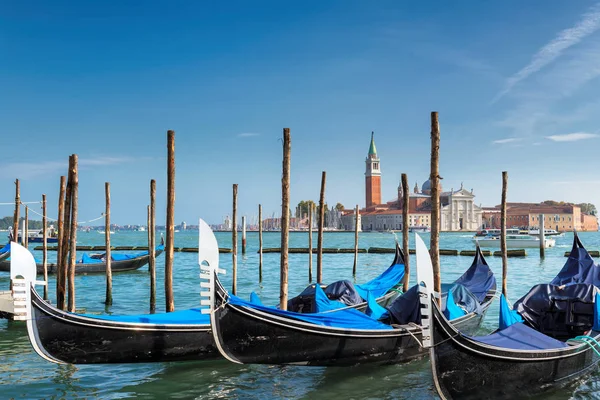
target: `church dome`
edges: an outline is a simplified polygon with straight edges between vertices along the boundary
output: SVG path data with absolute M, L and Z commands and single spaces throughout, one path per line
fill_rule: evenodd
M 431 182 L 428 178 L 428 180 L 424 182 L 422 186 L 421 191 L 424 194 L 431 194 Z M 442 190 L 441 182 L 438 182 L 440 194 Z

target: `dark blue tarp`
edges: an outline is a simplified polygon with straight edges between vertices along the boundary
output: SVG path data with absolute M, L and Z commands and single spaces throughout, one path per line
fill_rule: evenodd
M 348 280 L 342 280 L 340 281 L 334 282 L 327 286 L 324 290 L 324 292 L 329 299 L 332 300 L 338 301 L 348 306 L 359 304 L 365 301 L 358 293 L 355 288 L 353 284 Z
M 344 328 L 370 330 L 389 330 L 393 328 L 374 319 L 354 309 L 340 310 L 336 312 L 320 314 L 315 314 L 299 313 L 281 310 L 274 307 L 262 306 L 253 304 L 238 297 L 233 295 L 229 295 L 229 303 L 233 305 L 243 306 L 265 312 L 274 315 L 298 320 L 317 325 Z
M 516 310 L 512 310 L 509 305 L 503 293 L 500 297 L 499 324 L 499 330 L 502 330 L 516 323 L 524 322 L 522 318 Z
M 128 260 L 147 255 L 149 254 L 149 251 L 139 252 L 130 254 L 116 253 L 111 253 L 111 261 L 121 261 Z M 99 255 L 90 256 L 86 253 L 84 253 L 81 258 L 80 263 L 91 264 L 97 263 L 101 263 L 105 262 L 106 253 Z M 164 245 L 157 246 L 155 251 L 160 251 L 164 250 Z
M 573 246 L 569 256 L 564 266 L 558 274 L 550 283 L 554 285 L 564 285 L 576 283 L 588 283 L 600 287 L 600 267 L 594 263 L 594 261 L 582 244 L 576 233 L 574 234 Z
M 480 312 L 480 303 L 478 299 L 465 285 L 455 283 L 451 284 L 442 284 L 442 310 L 447 311 L 447 296 L 451 291 L 453 298 L 453 303 L 464 311 L 463 315 L 473 312 Z
M 487 336 L 473 337 L 471 339 L 497 347 L 519 350 L 538 350 L 555 349 L 569 347 L 566 343 L 545 335 L 521 323 L 514 323 L 505 329 Z
M 479 302 L 483 302 L 489 290 L 496 290 L 496 280 L 494 275 L 487 263 L 478 245 L 477 247 L 476 255 L 470 267 L 460 278 L 455 281 L 455 283 L 463 285 L 469 289 L 477 298 Z
M 514 304 L 514 308 L 521 316 L 527 325 L 540 332 L 556 338 L 574 337 L 582 334 L 592 328 L 594 321 L 595 296 L 598 290 L 594 285 L 583 283 L 560 286 L 549 284 L 540 284 L 532 287 L 528 293 Z
M 404 268 L 404 255 L 398 243 L 396 243 L 395 259 L 388 269 L 384 271 L 381 275 L 366 283 L 354 286 L 356 290 L 362 299 L 367 300 L 368 298 L 368 294 L 371 293 L 375 299 L 383 296 L 391 289 L 398 284 L 402 282 L 405 273 Z
M 201 313 L 202 308 L 195 308 L 167 313 L 130 315 L 117 315 L 113 316 L 109 315 L 101 315 L 79 314 L 81 315 L 90 318 L 120 322 L 141 323 L 165 325 L 174 324 L 195 324 L 206 325 L 210 324 L 210 315 Z
M 391 323 L 400 325 L 404 325 L 412 322 L 420 325 L 421 321 L 419 287 L 418 285 L 413 285 L 409 290 L 398 297 L 387 307 L 388 312 L 390 316 Z

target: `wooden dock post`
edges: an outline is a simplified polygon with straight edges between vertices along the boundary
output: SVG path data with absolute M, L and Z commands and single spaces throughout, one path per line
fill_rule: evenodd
M 170 312 L 174 311 L 173 285 L 173 268 L 174 246 L 174 217 L 175 195 L 175 132 L 172 130 L 168 130 L 167 135 L 168 142 L 167 146 L 168 154 L 168 159 L 167 200 L 166 223 L 165 263 L 165 290 L 166 312 Z
M 434 275 L 434 289 L 437 294 L 438 303 L 441 307 L 441 275 L 440 270 L 439 247 L 440 215 L 440 194 L 439 190 L 440 186 L 439 165 L 440 129 L 439 127 L 438 112 L 431 112 L 431 170 L 430 174 L 431 192 L 431 228 L 430 251 Z
M 402 245 L 405 258 L 404 262 L 405 262 L 404 270 L 405 270 L 403 286 L 403 291 L 406 292 L 409 290 L 410 265 L 409 242 L 409 188 L 408 183 L 407 174 L 403 173 L 401 176 L 401 181 L 403 197 L 402 213 L 403 217 L 402 220 Z
M 353 273 L 353 277 L 356 277 L 357 265 L 358 256 L 358 252 L 359 228 L 359 207 L 360 206 L 356 205 L 355 210 L 355 241 L 354 254 Z
M 75 279 L 76 257 L 77 222 L 78 214 L 78 158 L 77 154 L 72 154 L 73 163 L 72 176 L 73 178 L 71 196 L 71 218 L 70 241 L 70 254 L 68 270 L 68 311 L 75 312 Z
M 507 186 L 508 180 L 507 171 L 502 171 L 502 183 L 501 206 L 501 223 L 500 244 L 500 248 L 502 256 L 502 292 L 506 298 L 507 296 L 507 271 L 508 267 L 507 254 L 506 231 L 507 211 L 506 207 L 507 199 Z
M 313 248 L 312 232 L 313 234 L 313 219 L 314 207 L 314 203 L 311 201 L 309 204 L 309 220 L 308 243 L 308 257 L 309 255 L 308 262 L 309 282 L 313 283 L 312 282 L 313 278 L 312 277 L 313 252 L 312 246 Z
M 64 208 L 66 184 L 66 176 L 60 176 L 60 184 L 58 204 L 57 236 L 57 260 L 56 283 L 57 307 L 64 310 L 64 275 L 61 273 L 63 262 L 62 256 L 63 252 L 64 222 Z M 62 299 L 62 308 L 59 300 L 61 289 L 63 294 Z
M 156 243 L 156 218 L 155 209 L 156 187 L 156 182 L 153 178 L 150 182 L 150 204 L 149 208 L 150 216 L 150 221 L 148 227 L 149 235 L 150 239 L 149 244 L 149 253 L 150 283 L 150 312 L 153 313 L 156 311 L 156 257 L 155 253 Z
M 280 309 L 287 310 L 288 292 L 288 264 L 290 212 L 290 180 L 291 158 L 291 137 L 289 128 L 283 128 L 283 135 L 282 190 L 282 204 L 281 227 L 281 242 L 280 277 Z
M 263 252 L 262 221 L 262 206 L 263 205 L 259 204 L 258 213 L 259 245 L 259 283 L 263 282 L 262 281 L 262 276 L 263 256 Z
M 242 254 L 245 255 L 246 253 L 246 216 L 242 216 Z
M 237 291 L 237 204 L 238 184 L 233 184 L 233 191 L 232 198 L 233 196 L 232 211 L 232 294 L 236 295 Z
M 28 207 L 29 206 L 25 205 L 25 217 L 23 227 L 24 225 L 23 232 L 23 243 L 25 248 L 28 248 L 28 232 L 29 234 L 28 225 Z
M 43 243 L 42 255 L 43 273 L 43 278 L 45 282 L 43 296 L 44 300 L 48 300 L 48 282 L 47 259 L 47 209 L 46 194 L 42 194 L 42 221 Z
M 61 285 L 57 290 L 57 307 L 61 309 L 65 310 L 66 306 L 66 296 L 67 276 L 67 272 L 69 260 L 68 256 L 69 250 L 69 244 L 71 224 L 71 219 L 72 181 L 73 157 L 69 155 L 69 166 L 66 184 L 63 211 L 63 231 L 61 251 L 61 265 L 57 265 L 57 275 L 60 274 Z
M 105 247 L 106 251 L 105 255 L 106 261 L 106 292 L 105 305 L 112 305 L 113 301 L 112 294 L 112 276 L 111 261 L 111 257 L 110 224 L 110 183 L 105 181 L 105 202 L 106 200 L 105 209 Z
M 19 179 L 15 179 L 15 208 L 13 222 L 13 241 L 19 243 L 19 221 L 20 217 L 19 213 L 20 209 L 20 184 Z
M 322 175 L 321 188 L 319 204 L 318 234 L 317 253 L 317 283 L 322 283 L 322 265 L 323 243 L 323 233 L 324 223 L 325 207 L 324 203 L 326 182 L 326 171 L 322 171 Z
M 545 258 L 545 231 L 544 233 L 545 227 L 545 215 L 540 213 L 539 218 L 539 222 L 540 220 L 539 227 L 540 248 L 540 258 Z

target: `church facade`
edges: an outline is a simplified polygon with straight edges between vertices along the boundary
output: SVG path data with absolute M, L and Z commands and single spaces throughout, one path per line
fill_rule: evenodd
M 403 226 L 402 207 L 405 201 L 409 201 L 409 227 L 431 227 L 431 184 L 428 179 L 420 188 L 416 183 L 412 193 L 403 193 L 401 183 L 398 187 L 398 195 L 395 200 L 385 203 L 381 203 L 381 164 L 376 149 L 374 136 L 372 132 L 368 155 L 365 161 L 366 166 L 365 175 L 365 207 L 359 212 L 359 229 L 365 231 L 378 231 L 401 230 Z M 441 220 L 440 230 L 445 231 L 476 231 L 482 227 L 482 220 L 483 210 L 473 202 L 475 197 L 472 189 L 468 192 L 461 183 L 460 189 L 443 192 L 440 186 Z M 354 210 L 347 210 L 342 217 L 342 224 L 345 230 L 354 230 L 355 219 Z

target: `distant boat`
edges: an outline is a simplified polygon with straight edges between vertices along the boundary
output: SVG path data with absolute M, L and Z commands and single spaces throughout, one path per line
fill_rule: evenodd
M 99 230 L 101 231 L 96 231 L 101 234 L 103 234 L 107 233 L 103 230 Z M 115 234 L 115 231 L 110 231 L 110 234 Z
M 507 248 L 519 249 L 526 248 L 540 248 L 540 237 L 529 235 L 506 235 L 506 244 Z M 476 236 L 472 240 L 481 247 L 492 248 L 500 248 L 500 236 L 495 236 L 489 235 L 482 238 Z M 544 238 L 544 248 L 555 247 L 555 240 L 551 238 Z
M 43 230 L 36 230 L 28 232 L 28 243 L 43 243 Z M 46 230 L 47 239 L 46 237 L 47 243 L 57 243 L 58 241 L 57 231 L 52 224 Z M 9 229 L 9 235 L 8 237 L 11 241 L 13 236 L 12 226 Z M 19 233 L 17 242 L 22 242 L 22 237 Z
M 141 226 L 137 228 L 137 231 L 142 232 L 146 231 L 145 227 L 143 226 Z
M 544 229 L 544 235 L 547 236 L 561 236 L 564 234 L 553 229 Z M 539 235 L 539 228 L 537 229 L 532 229 L 527 232 L 531 235 Z
M 431 228 L 427 226 L 411 226 L 413 227 L 409 227 L 409 232 L 430 232 L 431 230 Z

